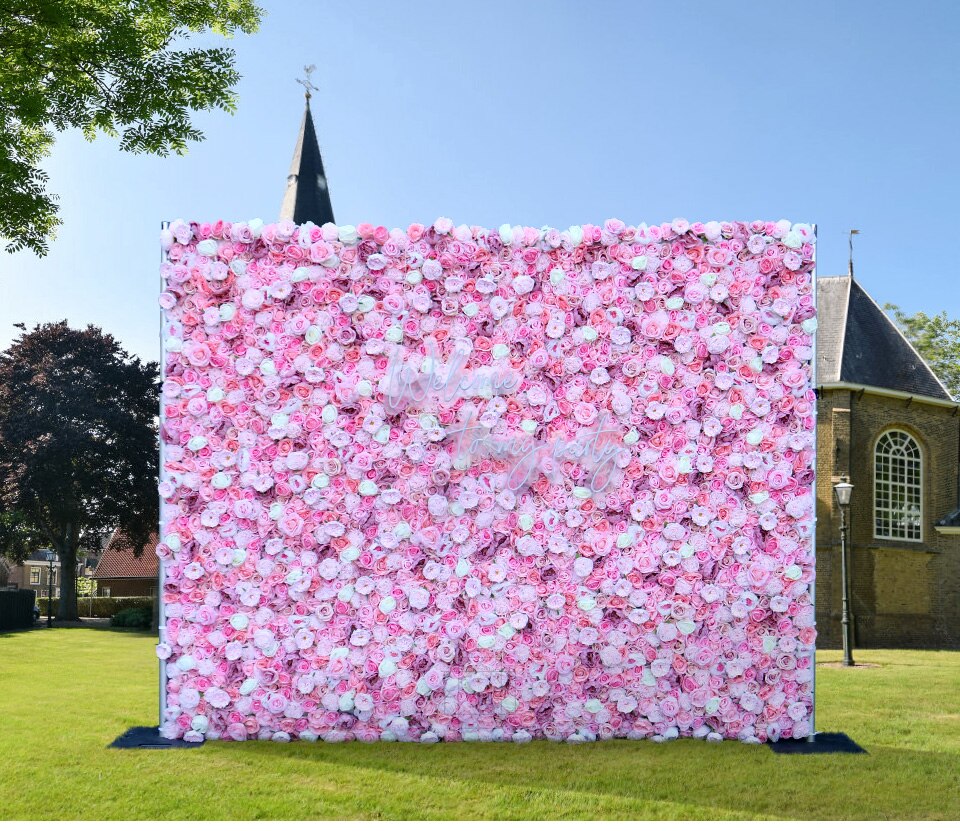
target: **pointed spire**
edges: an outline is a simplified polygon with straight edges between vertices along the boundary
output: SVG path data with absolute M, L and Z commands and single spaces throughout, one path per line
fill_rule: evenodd
M 305 109 L 287 180 L 287 184 L 280 212 L 280 219 L 290 219 L 299 225 L 309 220 L 318 225 L 335 221 L 326 177 L 310 108 L 311 89 L 315 89 L 308 77 L 314 67 L 305 67 L 307 80 L 297 80 L 305 87 Z

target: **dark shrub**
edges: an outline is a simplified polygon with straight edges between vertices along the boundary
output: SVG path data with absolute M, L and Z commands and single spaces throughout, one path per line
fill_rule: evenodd
M 148 629 L 151 625 L 152 619 L 152 614 L 151 609 L 137 608 L 128 608 L 120 611 L 113 615 L 110 625 L 118 627 Z

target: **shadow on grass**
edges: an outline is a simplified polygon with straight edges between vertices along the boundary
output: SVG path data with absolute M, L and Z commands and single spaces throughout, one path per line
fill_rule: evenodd
M 35 627 L 21 627 L 23 628 L 0 630 L 0 638 L 7 638 L 31 632 Z
M 34 635 L 38 636 L 43 633 L 86 632 L 109 633 L 131 635 L 139 637 L 157 639 L 157 633 L 148 630 L 119 627 L 71 626 L 60 626 L 54 625 L 51 629 L 44 624 L 20 629 L 0 631 L 0 639 L 17 636 Z
M 158 640 L 158 633 L 153 631 L 138 628 L 118 627 L 106 627 L 100 631 L 108 633 L 131 635 Z
M 203 750 L 328 765 L 435 780 L 439 789 L 444 781 L 478 783 L 533 792 L 547 791 L 657 800 L 708 808 L 719 808 L 794 819 L 929 817 L 949 818 L 960 814 L 960 758 L 956 754 L 905 750 L 880 746 L 867 747 L 871 755 L 794 756 L 773 754 L 768 747 L 726 742 L 715 745 L 693 740 L 681 740 L 660 745 L 645 741 L 613 740 L 578 746 L 539 741 L 520 746 L 490 743 L 455 743 L 434 745 L 345 743 L 340 745 L 260 742 L 210 744 Z

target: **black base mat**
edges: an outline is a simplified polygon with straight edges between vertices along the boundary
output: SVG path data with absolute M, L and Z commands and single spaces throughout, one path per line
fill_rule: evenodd
M 813 736 L 813 740 L 803 739 L 785 739 L 768 743 L 774 753 L 786 754 L 868 753 L 868 752 L 843 733 L 830 733 L 818 732 Z
M 195 748 L 201 746 L 203 742 L 189 742 L 181 740 L 171 740 L 160 736 L 157 727 L 132 727 L 112 742 L 108 747 L 124 749 L 160 749 L 183 748 Z
M 812 741 L 807 739 L 785 739 L 767 744 L 773 752 L 781 754 L 793 754 L 866 753 L 866 751 L 844 733 L 821 733 L 815 733 Z M 123 749 L 151 749 L 194 748 L 202 746 L 202 742 L 189 742 L 182 740 L 171 740 L 160 736 L 157 727 L 133 727 L 113 741 L 108 747 Z

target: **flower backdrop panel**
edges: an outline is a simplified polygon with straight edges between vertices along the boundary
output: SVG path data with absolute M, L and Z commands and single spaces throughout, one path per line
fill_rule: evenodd
M 161 557 L 166 625 L 158 649 L 165 677 L 163 734 L 187 739 L 496 740 L 696 737 L 756 741 L 809 735 L 813 704 L 815 399 L 812 385 L 814 240 L 811 226 L 786 222 L 625 224 L 617 220 L 567 229 L 457 227 L 445 219 L 403 230 L 362 226 L 174 222 L 164 234 Z

